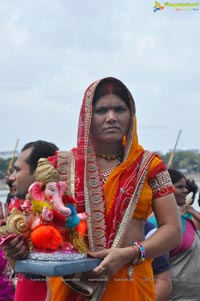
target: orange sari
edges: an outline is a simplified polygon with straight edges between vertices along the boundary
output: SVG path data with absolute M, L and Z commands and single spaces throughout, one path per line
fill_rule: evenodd
M 113 247 L 115 244 L 117 233 L 121 226 L 123 217 L 136 189 L 138 170 L 143 157 L 144 151 L 142 147 L 138 144 L 136 123 L 136 119 L 134 115 L 134 101 L 128 89 L 121 83 L 128 92 L 130 99 L 130 105 L 133 118 L 128 134 L 123 140 L 125 152 L 123 162 L 112 171 L 104 185 L 102 184 L 98 167 L 90 135 L 90 127 L 92 112 L 92 103 L 96 87 L 100 81 L 96 81 L 86 91 L 84 97 L 79 120 L 78 141 L 77 149 L 73 149 L 75 173 L 72 185 L 68 182 L 69 193 L 73 193 L 78 202 L 77 211 L 86 211 L 89 213 L 88 226 L 88 242 L 91 252 Z M 64 283 L 60 277 L 54 277 L 50 279 L 50 284 L 52 296 L 51 301 L 84 301 L 82 300 L 108 301 L 112 300 L 119 301 L 125 300 L 130 301 L 151 301 L 155 300 L 154 282 L 151 264 L 151 260 L 147 259 L 142 264 L 134 266 L 134 275 L 132 280 L 128 279 L 127 272 L 128 265 L 124 266 L 117 274 L 113 276 L 105 286 L 103 291 L 89 299 L 73 291 Z M 150 164 L 139 196 L 137 205 L 131 217 L 143 219 L 147 219 L 152 210 L 152 199 L 172 192 L 173 190 L 169 176 L 163 163 L 157 155 L 152 160 Z M 58 158 L 56 165 L 63 178 L 69 180 L 70 175 L 66 175 L 73 169 L 69 168 L 62 168 L 66 165 L 64 159 L 61 158 L 60 163 Z

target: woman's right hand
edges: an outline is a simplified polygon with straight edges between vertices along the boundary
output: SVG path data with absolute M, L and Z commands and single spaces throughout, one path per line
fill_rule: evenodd
M 118 248 L 113 248 L 95 252 L 88 252 L 88 255 L 94 258 L 102 258 L 102 259 L 101 263 L 91 272 L 95 275 L 101 275 L 104 271 L 111 276 L 115 275 L 123 266 L 127 264 L 131 264 L 137 259 L 138 253 L 137 248 L 135 248 L 128 246 L 130 247 Z

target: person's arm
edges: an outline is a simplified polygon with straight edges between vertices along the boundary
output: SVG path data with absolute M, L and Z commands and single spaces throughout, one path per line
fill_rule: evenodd
M 18 235 L 11 240 L 5 243 L 5 244 L 2 248 L 9 262 L 13 269 L 15 268 L 15 261 L 17 260 L 21 260 L 27 258 L 28 254 L 29 254 L 29 250 L 26 243 L 25 242 L 23 236 Z
M 155 285 L 156 297 L 156 301 L 167 301 L 170 299 L 172 287 L 170 273 L 168 269 L 167 271 L 165 271 L 155 275 Z
M 176 203 L 173 192 L 170 194 L 153 200 L 153 211 L 155 215 L 158 225 L 158 230 L 149 237 L 148 239 L 141 242 L 145 249 L 147 258 L 155 258 L 171 250 L 177 246 L 181 242 L 182 238 L 181 226 L 180 217 Z
M 169 271 L 170 267 L 169 262 L 169 258 L 167 253 L 166 253 L 161 256 L 154 258 L 152 262 L 152 265 L 154 277 L 156 296 L 156 301 L 168 301 L 170 297 L 172 288 L 171 281 L 171 276 Z M 145 238 L 148 239 L 157 229 L 151 222 L 147 220 L 145 223 L 145 228 L 144 226 L 145 234 Z
M 141 244 L 145 247 L 146 258 L 155 258 L 169 251 L 174 248 L 180 243 L 182 238 L 180 217 L 178 211 L 174 197 L 173 193 L 159 198 L 155 200 L 153 205 L 155 214 L 157 218 L 159 229 L 154 233 L 146 240 L 141 241 Z M 137 259 L 138 255 L 137 248 L 130 248 L 130 243 L 124 244 L 128 247 L 106 249 L 106 250 L 95 252 L 89 252 L 88 254 L 93 257 L 99 257 L 103 258 L 101 264 L 92 271 L 99 274 L 103 271 L 102 267 L 109 270 L 110 275 L 114 275 L 126 264 L 133 262 Z M 132 225 L 132 229 L 137 229 L 137 223 L 134 228 Z M 127 239 L 130 241 L 127 234 Z M 135 237 L 135 240 L 140 240 Z
M 17 235 L 16 233 L 16 236 L 12 238 L 12 239 L 8 241 L 3 245 L 2 246 L 3 251 L 7 258 L 7 259 L 14 270 L 16 260 L 25 259 L 28 255 L 29 251 L 27 245 L 24 240 L 23 236 Z M 8 205 L 6 204 L 2 204 L 0 201 L 0 225 L 5 225 L 6 223 L 6 219 L 8 215 Z
M 158 230 L 149 237 L 148 239 L 141 242 L 145 249 L 147 258 L 155 258 L 171 250 L 177 246 L 181 242 L 182 238 L 181 226 L 180 217 L 176 203 L 173 192 L 169 195 L 157 198 L 158 199 L 153 200 L 153 209 L 158 225 Z
M 156 301 L 168 301 L 170 297 L 172 288 L 171 281 L 171 276 L 169 271 L 170 267 L 169 262 L 169 258 L 167 253 L 166 253 L 161 256 L 154 258 L 152 262 L 152 266 L 153 270 L 155 287 L 156 297 Z M 145 223 L 145 228 L 144 226 L 145 232 L 145 238 L 148 239 L 157 229 L 151 222 L 147 220 Z
M 170 267 L 168 254 L 164 254 L 154 259 L 153 258 L 152 265 L 154 277 L 155 286 L 156 296 L 156 301 L 168 301 L 170 297 L 172 288 L 171 282 Z
M 198 230 L 199 228 L 200 230 L 200 212 L 196 211 L 192 206 L 185 206 L 182 212 L 183 213 L 190 213 L 192 216 L 192 220 L 195 224 Z

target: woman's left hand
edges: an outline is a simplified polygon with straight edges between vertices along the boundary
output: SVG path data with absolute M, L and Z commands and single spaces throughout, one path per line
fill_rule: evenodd
M 101 275 L 101 274 L 105 273 L 111 276 L 112 276 L 118 272 L 123 266 L 133 261 L 134 259 L 137 255 L 137 251 L 130 247 L 125 247 L 127 248 L 116 248 L 106 249 L 101 251 L 95 252 L 88 252 L 88 255 L 94 258 L 103 258 L 101 262 L 92 272 L 97 275 Z

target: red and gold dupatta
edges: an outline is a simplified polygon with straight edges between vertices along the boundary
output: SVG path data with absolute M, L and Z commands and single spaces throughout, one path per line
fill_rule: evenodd
M 89 215 L 87 230 L 88 230 L 88 236 L 89 250 L 96 251 L 112 247 L 118 230 L 125 212 L 134 193 L 136 185 L 137 175 L 144 151 L 142 147 L 138 143 L 136 124 L 136 119 L 134 109 L 134 101 L 129 91 L 132 116 L 132 121 L 127 135 L 123 140 L 125 152 L 123 162 L 114 169 L 103 186 L 100 179 L 100 175 L 90 135 L 90 127 L 92 115 L 92 103 L 96 87 L 101 81 L 97 81 L 89 86 L 85 93 L 79 119 L 78 132 L 78 139 L 77 148 L 72 150 L 75 157 L 75 187 L 74 191 L 78 204 L 77 211 L 86 211 Z M 55 277 L 51 282 L 52 289 L 54 290 L 52 301 L 58 301 L 65 300 L 72 301 L 87 300 L 82 296 L 70 291 L 68 287 Z M 125 281 L 121 289 L 122 283 L 118 283 L 117 295 L 120 301 L 124 299 L 124 292 L 128 292 L 131 297 L 130 301 L 133 300 L 144 300 L 136 298 L 138 297 L 136 281 L 130 291 L 131 282 Z M 101 300 L 107 301 L 114 293 L 116 281 L 111 279 L 105 293 Z M 153 296 L 148 300 L 153 300 L 154 295 L 153 288 L 148 284 L 149 289 L 145 289 L 149 296 Z M 118 273 L 118 277 L 127 277 L 126 271 L 127 267 Z M 150 265 L 147 260 L 147 263 L 143 263 L 143 270 L 150 270 Z M 99 300 L 98 297 L 94 298 L 93 300 Z M 127 91 L 129 90 L 121 83 Z
M 112 173 L 111 173 L 103 187 L 101 183 L 100 176 L 95 154 L 92 143 L 90 133 L 90 127 L 92 115 L 92 103 L 96 87 L 101 81 L 96 81 L 86 90 L 80 114 L 78 130 L 78 141 L 77 148 L 75 152 L 76 160 L 76 176 L 75 193 L 82 210 L 86 210 L 89 214 L 88 227 L 89 246 L 91 251 L 95 251 L 111 247 L 114 236 L 115 236 L 116 228 L 119 224 L 122 218 L 125 209 L 126 209 L 128 201 L 133 193 L 133 186 L 144 150 L 138 143 L 136 127 L 136 121 L 134 109 L 134 101 L 129 91 L 132 116 L 133 116 L 128 133 L 124 140 L 125 153 L 123 163 L 116 167 Z M 123 187 L 130 186 L 130 182 L 132 182 L 130 190 L 123 194 Z M 113 216 L 116 221 L 115 226 L 109 221 L 113 220 Z M 121 83 L 127 91 L 129 90 Z M 85 203 L 81 203 L 83 199 Z

